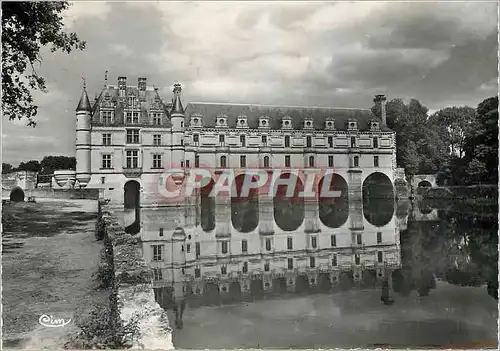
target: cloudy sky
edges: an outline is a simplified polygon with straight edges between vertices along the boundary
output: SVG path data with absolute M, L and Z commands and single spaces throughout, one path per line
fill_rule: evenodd
M 451 105 L 477 105 L 482 99 L 497 94 L 497 6 L 495 2 L 445 3 L 360 2 L 356 3 L 294 2 L 207 2 L 203 3 L 157 2 L 77 2 L 65 14 L 66 30 L 77 32 L 87 43 L 87 50 L 69 55 L 44 51 L 44 59 L 39 71 L 47 78 L 48 92 L 34 94 L 40 110 L 35 129 L 24 126 L 24 122 L 2 122 L 3 161 L 14 164 L 48 155 L 74 155 L 75 125 L 75 110 L 81 90 L 81 75 L 86 77 L 90 98 L 100 91 L 104 82 L 104 71 L 109 70 L 109 82 L 115 84 L 118 76 L 127 76 L 129 82 L 135 85 L 138 77 L 148 77 L 148 85 L 157 85 L 169 100 L 173 83 L 178 82 L 183 85 L 183 101 L 207 101 L 370 108 L 374 93 L 385 93 L 388 97 L 417 98 L 432 111 Z

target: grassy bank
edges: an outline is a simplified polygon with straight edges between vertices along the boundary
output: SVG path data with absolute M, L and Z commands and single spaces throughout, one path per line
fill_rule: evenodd
M 78 328 L 75 323 L 76 310 L 75 306 L 86 306 L 94 289 L 92 276 L 97 270 L 102 243 L 95 240 L 94 231 L 97 209 L 97 201 L 83 200 L 53 201 L 40 201 L 36 203 L 7 203 L 3 205 L 2 221 L 3 227 L 2 239 L 3 289 L 3 346 L 39 349 L 43 347 L 60 348 Z M 57 318 L 71 319 L 70 324 L 60 328 L 50 328 L 42 326 L 38 321 L 41 315 L 52 315 Z

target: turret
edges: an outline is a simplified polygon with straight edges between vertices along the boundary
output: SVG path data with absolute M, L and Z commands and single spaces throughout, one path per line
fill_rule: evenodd
M 172 155 L 171 166 L 174 168 L 180 168 L 184 163 L 184 145 L 183 141 L 184 133 L 184 122 L 185 118 L 184 113 L 184 109 L 182 105 L 180 96 L 182 88 L 179 83 L 174 84 L 173 94 L 174 94 L 172 103 L 173 103 L 171 112 L 172 138 Z
M 91 176 L 91 119 L 92 107 L 87 94 L 85 82 L 83 88 L 83 89 L 76 111 L 76 117 L 77 121 L 76 128 L 76 179 L 78 180 L 80 187 L 85 187 L 90 180 Z

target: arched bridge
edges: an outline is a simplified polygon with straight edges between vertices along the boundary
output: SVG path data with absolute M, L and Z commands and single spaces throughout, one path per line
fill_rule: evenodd
M 420 187 L 437 187 L 436 176 L 432 174 L 420 174 L 418 175 L 414 175 L 413 178 L 412 182 L 412 186 L 414 189 Z
M 38 172 L 23 171 L 14 172 L 5 174 L 2 174 L 2 198 L 9 198 L 14 201 L 24 201 L 25 196 L 25 192 L 35 189 L 37 181 Z

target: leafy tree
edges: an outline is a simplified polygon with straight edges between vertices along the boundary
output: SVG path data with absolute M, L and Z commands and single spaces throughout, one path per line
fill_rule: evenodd
M 41 173 L 45 175 L 48 174 L 52 174 L 56 170 L 62 170 L 67 169 L 76 170 L 76 161 L 75 157 L 59 156 L 45 156 L 42 160 L 40 164 L 42 168 Z
M 486 166 L 484 162 L 480 161 L 476 158 L 474 158 L 468 165 L 466 171 L 472 179 L 478 181 L 480 184 L 482 176 L 487 172 Z
M 40 172 L 41 168 L 40 162 L 35 160 L 31 160 L 27 162 L 21 162 L 17 168 L 16 170 L 19 171 L 25 171 Z
M 75 33 L 67 33 L 63 32 L 62 12 L 69 7 L 68 2 L 36 2 L 2 2 L 2 108 L 4 115 L 8 116 L 9 120 L 26 118 L 29 126 L 36 126 L 34 118 L 37 113 L 37 107 L 31 94 L 32 90 L 46 91 L 45 79 L 37 73 L 35 66 L 41 64 L 40 50 L 42 46 L 51 46 L 51 53 L 59 50 L 69 54 L 74 49 L 84 50 L 85 42 L 80 40 Z
M 2 174 L 4 174 L 12 172 L 13 168 L 14 167 L 10 164 L 6 163 L 2 163 Z

